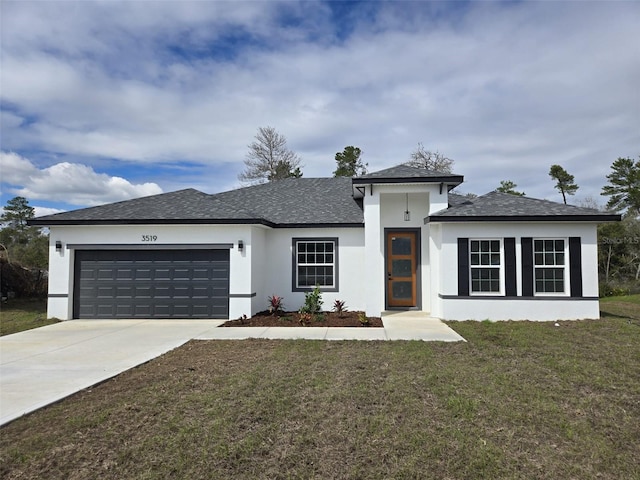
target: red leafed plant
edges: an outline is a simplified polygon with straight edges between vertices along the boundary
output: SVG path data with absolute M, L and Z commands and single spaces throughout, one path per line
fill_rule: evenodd
M 343 313 L 348 311 L 347 310 L 345 302 L 346 301 L 340 300 L 335 300 L 334 303 L 333 309 L 338 315 L 341 319 L 343 317 Z
M 285 298 L 275 295 L 268 297 L 269 306 L 268 308 L 270 313 L 273 314 L 277 314 L 277 313 L 282 311 L 284 307 L 283 301 L 284 299 Z

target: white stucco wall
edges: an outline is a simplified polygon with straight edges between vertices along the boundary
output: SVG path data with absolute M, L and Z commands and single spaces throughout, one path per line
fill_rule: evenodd
M 230 318 L 235 318 L 251 310 L 252 276 L 251 247 L 252 227 L 245 225 L 117 225 L 113 226 L 55 226 L 50 228 L 49 285 L 48 316 L 65 320 L 72 318 L 73 294 L 73 266 L 74 253 L 66 247 L 70 244 L 91 245 L 153 245 L 159 249 L 162 245 L 191 244 L 223 244 L 230 243 L 234 246 L 230 251 L 230 295 L 246 295 L 230 299 L 229 308 Z M 158 238 L 153 242 L 143 242 L 142 235 L 153 235 Z M 64 246 L 61 252 L 55 252 L 55 241 L 61 241 Z M 243 252 L 238 252 L 237 245 L 239 240 L 243 240 L 245 247 Z
M 265 290 L 265 277 L 267 270 L 267 258 L 265 253 L 267 242 L 267 238 L 270 232 L 269 227 L 257 226 L 252 226 L 251 231 L 250 247 L 252 252 L 251 259 L 251 267 L 252 271 L 251 280 L 251 294 L 255 293 L 251 300 L 251 310 L 242 313 L 250 316 L 257 312 L 264 310 L 265 306 L 264 294 Z M 236 318 L 240 316 L 238 315 L 230 318 Z
M 429 260 L 430 272 L 428 285 L 430 285 L 425 295 L 429 298 L 428 310 L 432 316 L 438 317 L 442 317 L 441 312 L 442 306 L 438 294 L 440 291 L 440 284 L 443 269 L 446 270 L 451 268 L 450 262 L 442 260 L 441 256 L 442 242 L 442 229 L 440 224 L 431 224 L 429 227 Z
M 278 295 L 283 297 L 286 310 L 298 310 L 304 303 L 305 292 L 292 292 L 293 256 L 292 258 L 292 238 L 338 237 L 338 276 L 338 292 L 322 292 L 323 310 L 331 310 L 335 299 L 344 300 L 349 310 L 364 310 L 365 300 L 365 289 L 364 238 L 364 228 L 302 228 L 298 229 L 273 229 L 267 232 L 265 249 L 264 280 L 263 289 L 257 294 L 257 311 L 265 310 L 268 306 L 267 298 L 272 295 Z
M 420 289 L 418 293 L 418 305 L 421 310 L 430 312 L 432 300 L 432 279 L 430 263 L 431 252 L 429 239 L 430 233 L 430 225 L 424 225 L 424 218 L 430 214 L 447 207 L 448 198 L 446 187 L 441 194 L 439 184 L 395 184 L 383 185 L 375 184 L 373 188 L 367 187 L 363 198 L 364 208 L 366 248 L 365 249 L 366 277 L 368 281 L 366 299 L 366 313 L 371 316 L 379 316 L 386 307 L 385 289 L 386 271 L 384 254 L 385 242 L 385 229 L 418 229 L 420 233 L 420 264 L 418 268 L 418 274 Z M 404 213 L 407 208 L 407 193 L 410 221 L 404 221 Z
M 152 244 L 157 248 L 173 245 L 206 244 L 233 244 L 230 254 L 230 286 L 229 319 L 238 318 L 243 315 L 250 316 L 267 308 L 267 297 L 274 294 L 285 297 L 285 307 L 296 311 L 304 302 L 304 292 L 292 292 L 292 237 L 338 237 L 339 253 L 339 292 L 323 292 L 324 308 L 330 310 L 335 299 L 345 300 L 350 310 L 364 310 L 364 228 L 314 229 L 273 229 L 261 226 L 241 225 L 167 225 L 125 226 L 60 226 L 51 228 L 48 316 L 63 319 L 71 319 L 73 312 L 73 251 L 68 249 L 67 245 L 133 245 Z M 158 239 L 153 242 L 142 242 L 142 235 L 154 235 Z M 64 246 L 61 252 L 55 252 L 55 241 L 61 241 Z M 239 239 L 243 241 L 244 247 L 242 253 L 237 248 Z
M 382 240 L 380 212 L 380 197 L 378 189 L 373 195 L 367 190 L 363 198 L 365 230 L 364 233 L 365 240 L 364 257 L 364 271 L 363 286 L 365 298 L 365 311 L 368 316 L 378 316 L 384 309 L 384 245 Z
M 433 297 L 432 315 L 441 318 L 453 320 L 509 320 L 542 320 L 599 318 L 596 223 L 497 223 L 445 223 L 431 226 L 434 230 L 442 233 L 433 235 L 434 248 L 441 241 L 439 251 L 434 257 L 434 284 L 439 285 L 438 295 L 455 296 L 458 292 L 457 267 L 457 239 L 461 237 L 477 239 L 502 239 L 508 237 L 516 237 L 516 276 L 518 297 L 522 294 L 522 274 L 521 237 L 546 238 L 558 238 L 581 237 L 581 252 L 583 296 L 588 298 L 574 299 L 570 298 L 568 292 L 551 300 L 519 298 L 515 299 L 457 299 Z

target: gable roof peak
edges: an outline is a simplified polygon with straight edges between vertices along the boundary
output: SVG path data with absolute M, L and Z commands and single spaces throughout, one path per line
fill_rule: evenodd
M 366 174 L 359 177 L 352 177 L 353 184 L 392 183 L 445 183 L 452 186 L 457 186 L 463 182 L 463 176 L 451 173 L 435 171 L 403 164 L 400 164 L 395 166 L 378 171 Z

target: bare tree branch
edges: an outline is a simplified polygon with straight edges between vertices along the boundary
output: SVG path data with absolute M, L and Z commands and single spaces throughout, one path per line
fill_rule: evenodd
M 285 137 L 277 132 L 273 127 L 268 126 L 259 128 L 254 141 L 248 146 L 249 150 L 244 161 L 246 169 L 237 177 L 242 181 L 248 183 L 262 183 L 295 176 L 301 176 L 300 168 L 302 164 L 301 158 L 287 147 L 287 142 Z
M 454 160 L 447 157 L 437 151 L 433 152 L 425 149 L 422 143 L 418 143 L 418 147 L 409 155 L 411 159 L 404 164 L 411 166 L 444 173 L 452 173 L 452 169 Z

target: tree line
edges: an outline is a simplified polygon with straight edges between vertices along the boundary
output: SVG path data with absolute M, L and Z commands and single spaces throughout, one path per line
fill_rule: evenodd
M 244 169 L 239 175 L 240 181 L 248 183 L 259 183 L 293 177 L 297 178 L 302 177 L 302 158 L 288 147 L 286 138 L 272 127 L 268 126 L 259 128 L 253 142 L 248 145 L 249 150 L 244 161 Z M 636 217 L 640 216 L 640 161 L 621 157 L 613 162 L 610 174 L 606 176 L 608 184 L 603 187 L 601 194 L 609 197 L 606 208 L 615 212 L 621 212 Z M 454 161 L 438 151 L 427 150 L 422 143 L 418 143 L 418 147 L 411 152 L 405 164 L 442 173 L 451 173 Z M 345 147 L 343 151 L 335 153 L 336 169 L 333 173 L 334 177 L 341 176 L 355 177 L 366 174 L 368 165 L 363 162 L 361 149 L 351 145 Z M 574 195 L 579 188 L 575 181 L 575 177 L 567 172 L 561 165 L 553 164 L 550 168 L 548 174 L 555 183 L 554 187 L 562 196 L 563 202 L 567 205 L 567 196 Z M 516 190 L 517 184 L 511 180 L 502 180 L 495 191 L 521 196 L 526 194 Z
M 602 187 L 601 195 L 608 197 L 605 209 L 622 214 L 622 222 L 603 223 L 598 226 L 598 254 L 600 285 L 600 296 L 606 296 L 640 292 L 640 158 L 637 162 L 630 158 L 620 157 L 611 164 L 611 171 L 606 177 L 608 183 Z M 579 188 L 573 176 L 559 165 L 552 165 L 548 174 L 555 182 L 554 187 L 561 193 L 564 203 L 567 204 L 567 195 L 574 195 Z M 520 196 L 525 194 L 516 190 L 517 185 L 509 180 L 502 180 L 496 191 Z M 586 207 L 598 207 L 592 203 Z
M 606 295 L 631 291 L 640 291 L 640 160 L 620 157 L 611 164 L 611 172 L 606 176 L 607 184 L 602 187 L 601 195 L 608 197 L 606 208 L 611 211 L 623 214 L 623 221 L 598 225 L 599 267 L 601 279 L 601 294 Z M 302 176 L 302 159 L 287 147 L 286 138 L 271 127 L 261 127 L 250 146 L 245 161 L 245 169 L 238 177 L 242 182 L 258 183 Z M 427 149 L 419 142 L 417 148 L 410 153 L 409 159 L 405 164 L 442 173 L 452 173 L 454 160 L 439 152 Z M 354 177 L 366 174 L 368 165 L 363 161 L 361 148 L 350 145 L 335 154 L 336 167 L 332 176 Z M 548 174 L 566 205 L 569 196 L 573 196 L 579 188 L 574 176 L 560 165 L 555 164 L 550 166 Z M 517 190 L 517 184 L 511 180 L 502 180 L 495 191 L 524 197 L 525 192 Z M 590 207 L 598 207 L 592 201 Z M 476 194 L 469 193 L 470 198 Z
M 19 196 L 8 201 L 0 218 L 2 225 L 0 232 L 0 289 L 3 299 L 13 295 L 23 297 L 39 297 L 46 296 L 47 288 L 48 248 L 49 239 L 47 234 L 39 228 L 27 225 L 28 220 L 34 217 L 35 211 L 29 204 L 27 199 Z

